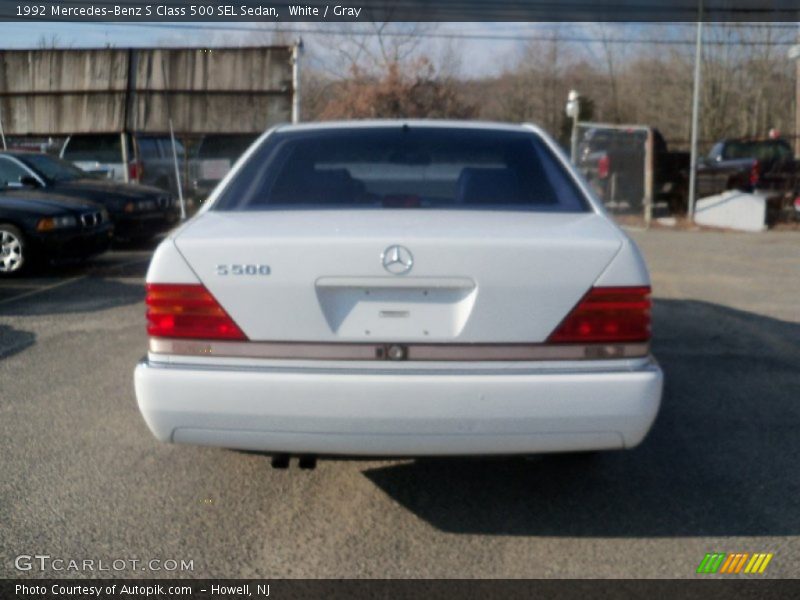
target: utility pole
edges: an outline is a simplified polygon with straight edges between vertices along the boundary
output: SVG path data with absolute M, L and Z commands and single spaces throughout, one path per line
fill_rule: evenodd
M 800 155 L 800 60 L 796 60 L 796 83 L 795 106 L 795 115 L 794 148 L 795 156 Z
M 570 158 L 573 164 L 577 164 L 578 144 L 578 124 L 580 113 L 580 94 L 575 90 L 571 90 L 568 95 L 566 107 L 566 115 L 572 119 Z
M 292 64 L 292 112 L 291 117 L 292 123 L 300 123 L 300 117 L 300 58 L 303 48 L 303 43 L 300 37 L 295 42 L 292 48 L 292 54 L 291 58 Z
M 691 222 L 693 218 L 696 199 L 696 175 L 698 159 L 698 136 L 701 84 L 702 50 L 703 20 L 703 0 L 699 0 L 698 5 L 698 17 L 696 37 L 695 64 L 693 90 L 692 117 L 691 134 L 691 150 L 688 207 L 688 212 L 687 216 Z
M 169 120 L 169 126 L 172 149 L 174 166 L 175 171 L 180 210 L 180 217 L 183 222 L 187 217 L 187 213 L 185 201 L 182 188 L 182 183 L 178 157 L 176 140 L 174 132 L 173 123 L 171 117 Z
M 795 61 L 796 67 L 795 102 L 794 144 L 793 142 L 795 156 L 800 155 L 800 43 L 791 47 L 787 54 L 788 58 Z M 800 41 L 800 30 L 798 33 L 798 41 Z
M 2 112 L 2 106 L 0 106 L 0 141 L 2 144 L 3 150 L 7 150 L 6 138 L 5 137 L 3 125 Z

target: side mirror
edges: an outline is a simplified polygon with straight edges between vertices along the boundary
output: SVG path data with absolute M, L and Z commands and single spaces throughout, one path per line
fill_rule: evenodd
M 29 176 L 21 176 L 19 182 L 24 186 L 28 187 L 37 188 L 41 187 L 40 183 L 35 177 Z

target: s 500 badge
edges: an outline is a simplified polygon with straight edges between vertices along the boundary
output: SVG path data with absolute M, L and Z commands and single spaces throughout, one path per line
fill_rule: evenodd
M 269 265 L 259 264 L 227 264 L 223 265 L 216 265 L 216 271 L 217 275 L 224 276 L 232 275 L 233 276 L 265 276 L 270 275 L 271 270 Z

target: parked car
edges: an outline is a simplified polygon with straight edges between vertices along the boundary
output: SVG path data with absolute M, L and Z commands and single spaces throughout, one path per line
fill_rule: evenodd
M 151 185 L 177 195 L 177 181 L 171 140 L 170 136 L 157 136 L 123 133 L 117 134 L 75 134 L 66 139 L 59 156 L 89 173 L 113 180 Z M 176 139 L 176 146 L 180 171 L 183 172 L 186 155 L 183 144 Z
M 31 151 L 56 155 L 59 153 L 64 141 L 64 137 L 40 136 L 6 136 L 6 149 L 14 151 Z
M 96 202 L 104 206 L 110 215 L 117 239 L 147 239 L 172 228 L 179 220 L 179 208 L 174 198 L 169 193 L 157 188 L 133 184 L 122 183 L 90 177 L 86 172 L 63 160 L 44 154 L 20 152 L 0 152 L 0 171 L 4 172 L 9 187 L 27 187 L 39 189 L 43 193 L 51 192 L 61 196 L 67 196 Z
M 46 261 L 69 259 L 83 259 L 107 250 L 111 242 L 112 226 L 107 211 L 101 206 L 91 202 L 39 191 L 8 187 L 3 161 L 0 161 L 0 277 L 20 274 Z
M 197 198 L 205 199 L 230 170 L 232 166 L 257 138 L 259 136 L 246 134 L 237 134 L 235 135 L 206 135 L 198 145 L 194 157 L 189 161 L 190 193 Z
M 646 266 L 633 241 L 607 216 L 553 141 L 535 126 L 425 121 L 366 121 L 277 127 L 265 136 L 191 221 L 160 243 L 145 279 L 149 354 L 134 370 L 138 405 L 151 431 L 159 440 L 255 450 L 274 454 L 280 467 L 288 455 L 300 455 L 309 467 L 317 455 L 383 456 L 521 454 L 630 448 L 640 443 L 653 423 L 662 397 L 662 372 L 650 354 L 650 285 Z

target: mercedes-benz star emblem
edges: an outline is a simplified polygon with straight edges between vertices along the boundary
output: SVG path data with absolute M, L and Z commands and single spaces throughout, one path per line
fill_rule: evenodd
M 384 268 L 390 273 L 397 275 L 401 275 L 409 272 L 414 264 L 413 256 L 409 250 L 403 246 L 397 245 L 392 245 L 385 249 L 381 256 L 381 260 Z

